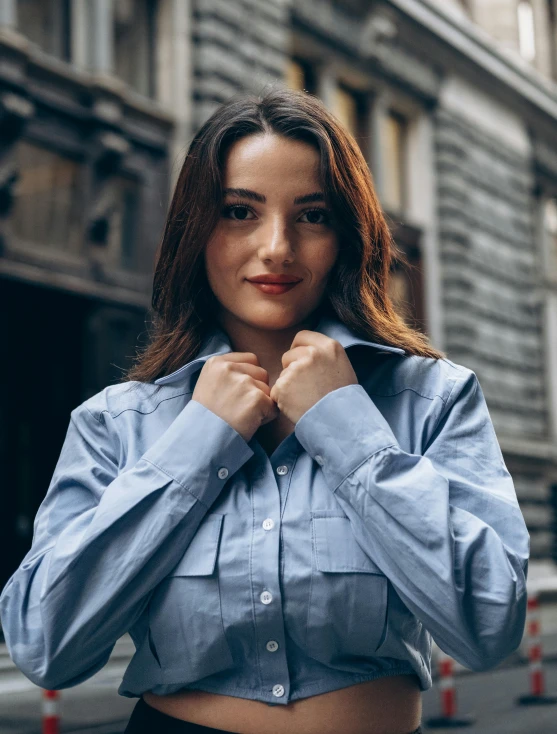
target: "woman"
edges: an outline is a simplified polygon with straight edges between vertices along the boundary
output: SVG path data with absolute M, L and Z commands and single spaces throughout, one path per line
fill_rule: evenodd
M 74 410 L 53 479 L 35 520 L 33 545 L 0 596 L 2 622 L 10 654 L 22 671 L 40 687 L 62 689 L 87 680 L 106 664 L 116 640 L 129 631 L 137 649 L 117 692 L 139 698 L 125 732 L 239 732 L 243 734 L 404 734 L 420 732 L 421 692 L 431 687 L 431 640 L 473 671 L 490 669 L 518 647 L 524 630 L 529 537 L 475 372 L 447 359 L 396 315 L 386 289 L 395 250 L 366 165 L 356 143 L 315 96 L 278 88 L 259 97 L 240 95 L 218 108 L 191 143 L 176 186 L 157 259 L 152 303 L 158 319 L 150 343 L 122 384 L 109 386 Z

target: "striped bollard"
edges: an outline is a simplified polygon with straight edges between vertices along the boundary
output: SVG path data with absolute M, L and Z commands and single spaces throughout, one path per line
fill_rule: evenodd
M 545 695 L 545 682 L 542 664 L 541 628 L 538 590 L 533 590 L 528 593 L 526 631 L 527 637 L 530 684 L 530 693 L 520 696 L 517 700 L 518 705 L 545 704 L 552 704 L 557 702 L 557 697 Z
M 437 728 L 456 728 L 468 726 L 476 722 L 471 716 L 457 717 L 456 692 L 454 683 L 453 670 L 454 660 L 439 648 L 437 659 L 439 671 L 439 687 L 441 695 L 441 706 L 442 714 L 438 717 L 431 718 L 426 722 L 428 727 Z
M 53 690 L 43 689 L 42 700 L 42 734 L 59 734 L 59 725 L 60 719 L 58 707 L 59 699 L 59 691 Z

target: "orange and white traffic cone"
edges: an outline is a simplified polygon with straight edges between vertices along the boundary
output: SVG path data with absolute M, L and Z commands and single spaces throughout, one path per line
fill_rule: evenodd
M 53 690 L 43 689 L 42 700 L 42 734 L 59 734 L 60 729 L 59 725 L 60 719 L 58 706 L 59 702 L 59 691 Z
M 457 717 L 456 692 L 454 683 L 453 670 L 454 660 L 448 655 L 439 649 L 437 659 L 439 670 L 439 687 L 441 695 L 441 706 L 442 714 L 438 717 L 431 718 L 426 722 L 428 727 L 437 728 L 443 727 L 448 728 L 459 728 L 473 724 L 475 721 L 471 716 Z
M 542 664 L 541 625 L 539 607 L 539 598 L 537 590 L 528 593 L 526 632 L 527 636 L 530 684 L 530 693 L 520 696 L 517 700 L 518 705 L 543 704 L 550 704 L 557 703 L 557 697 L 545 695 L 545 682 Z

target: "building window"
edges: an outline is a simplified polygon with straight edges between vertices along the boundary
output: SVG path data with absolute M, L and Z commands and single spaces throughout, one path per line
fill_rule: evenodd
M 547 253 L 548 269 L 548 274 L 551 279 L 557 282 L 557 198 L 550 198 L 545 200 L 543 208 L 543 228 L 545 244 L 545 248 Z
M 119 175 L 116 179 L 117 205 L 114 212 L 110 230 L 110 247 L 119 253 L 118 260 L 119 266 L 125 269 L 136 270 L 138 261 L 138 244 L 137 240 L 138 226 L 138 218 L 140 214 L 140 183 L 135 179 Z
M 391 298 L 398 313 L 410 327 L 427 333 L 425 306 L 425 287 L 423 253 L 423 227 L 412 223 L 410 213 L 412 201 L 418 199 L 423 202 L 423 193 L 418 194 L 412 187 L 418 185 L 416 176 L 410 177 L 410 164 L 417 156 L 411 145 L 417 146 L 417 137 L 410 135 L 412 125 L 417 124 L 416 120 L 400 112 L 394 99 L 392 105 L 386 101 L 379 106 L 379 133 L 377 142 L 380 160 L 380 197 L 393 238 L 400 256 L 391 269 L 389 286 Z
M 335 91 L 334 109 L 336 117 L 340 119 L 344 126 L 355 136 L 358 132 L 359 123 L 358 118 L 358 105 L 356 97 L 352 92 L 339 84 Z
M 403 211 L 406 205 L 406 180 L 407 176 L 406 165 L 407 125 L 405 118 L 393 110 L 390 110 L 384 119 L 383 142 L 383 168 L 382 172 L 384 205 L 390 210 L 398 213 Z
M 71 56 L 70 37 L 71 17 L 70 19 L 71 0 L 18 0 L 17 7 L 17 22 L 18 30 L 31 41 L 36 44 L 44 51 L 61 59 L 69 61 Z
M 367 95 L 359 90 L 354 90 L 343 84 L 339 83 L 334 91 L 333 106 L 333 113 L 355 138 L 362 151 L 366 160 L 369 158 L 370 139 L 369 132 L 369 107 Z
M 316 76 L 312 63 L 306 60 L 298 58 L 290 58 L 286 68 L 286 83 L 289 88 L 299 90 L 303 90 L 311 94 L 316 94 Z
M 82 218 L 83 206 L 82 193 L 83 189 L 81 164 L 74 159 L 25 141 L 20 141 L 16 148 L 16 160 L 18 175 L 15 190 L 12 224 L 15 237 L 23 243 L 31 243 L 70 253 L 79 253 L 82 248 Z
M 426 333 L 424 276 L 421 249 L 421 232 L 418 228 L 398 222 L 390 227 L 397 247 L 403 257 L 392 266 L 389 282 L 389 294 L 396 310 L 408 326 Z
M 521 55 L 526 61 L 533 62 L 536 55 L 534 17 L 532 3 L 528 0 L 520 0 L 517 7 L 518 19 L 519 50 Z
M 543 255 L 542 266 L 546 277 L 545 302 L 546 359 L 549 388 L 549 407 L 551 419 L 553 441 L 557 441 L 557 193 L 553 190 L 544 192 L 541 202 L 542 237 Z
M 141 212 L 140 200 L 141 188 L 140 180 L 127 175 L 121 174 L 112 176 L 103 186 L 102 195 L 102 202 L 106 204 L 101 215 L 91 223 L 89 232 L 95 260 L 101 263 L 108 268 L 121 268 L 129 270 L 137 270 L 139 261 L 137 239 L 139 230 L 138 222 Z
M 136 91 L 145 96 L 154 97 L 154 80 L 155 76 L 154 65 L 155 13 L 157 3 L 153 0 L 115 0 L 113 9 L 114 15 L 114 42 L 115 74 Z
M 554 0 L 547 0 L 548 33 L 549 39 L 550 65 L 550 71 L 552 78 L 557 80 L 557 2 Z

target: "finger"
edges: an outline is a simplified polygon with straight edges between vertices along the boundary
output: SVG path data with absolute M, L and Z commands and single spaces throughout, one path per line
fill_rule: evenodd
M 277 405 L 272 401 L 270 401 L 269 410 L 261 424 L 264 425 L 276 419 L 280 415 L 280 411 Z
M 249 352 L 230 352 L 214 357 L 224 361 L 239 362 L 244 362 L 252 364 L 259 365 L 259 361 L 257 356 L 253 353 Z
M 327 341 L 331 340 L 331 338 L 319 332 L 308 330 L 299 330 L 296 334 L 291 345 L 291 349 L 300 346 L 307 346 L 312 345 L 318 347 L 324 345 Z
M 250 376 L 257 380 L 261 380 L 268 383 L 268 372 L 262 367 L 248 363 L 234 363 L 229 365 L 228 370 L 234 371 L 249 375 Z
M 269 397 L 270 397 L 270 389 L 269 385 L 265 382 L 255 379 L 254 380 L 254 384 L 263 392 Z
M 283 368 L 287 368 L 291 363 L 303 356 L 307 354 L 307 347 L 303 346 L 299 346 L 289 350 L 282 355 L 282 362 Z

